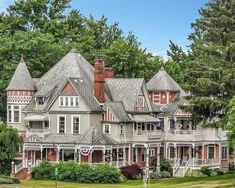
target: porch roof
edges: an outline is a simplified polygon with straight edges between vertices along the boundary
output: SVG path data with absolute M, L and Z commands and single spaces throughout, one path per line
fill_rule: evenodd
M 160 120 L 159 119 L 149 115 L 140 114 L 142 115 L 133 115 L 132 117 L 133 121 L 138 122 L 148 122 L 146 123 L 160 122 Z
M 48 116 L 44 115 L 30 115 L 32 116 L 28 116 L 23 119 L 26 121 L 44 121 L 48 120 Z

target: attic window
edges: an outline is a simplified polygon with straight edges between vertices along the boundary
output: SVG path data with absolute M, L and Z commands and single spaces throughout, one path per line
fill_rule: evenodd
M 44 105 L 44 97 L 37 97 L 37 99 L 36 100 L 38 105 Z
M 79 97 L 77 96 L 60 96 L 59 99 L 59 106 L 68 107 L 78 107 L 79 105 Z

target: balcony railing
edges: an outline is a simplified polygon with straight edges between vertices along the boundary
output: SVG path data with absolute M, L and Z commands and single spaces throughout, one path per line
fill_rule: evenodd
M 35 134 L 41 137 L 43 137 L 47 134 L 49 134 L 49 129 L 27 129 L 26 132 L 27 137 L 32 135 Z
M 163 132 L 164 131 L 158 130 L 134 130 L 133 133 L 133 135 L 161 135 Z

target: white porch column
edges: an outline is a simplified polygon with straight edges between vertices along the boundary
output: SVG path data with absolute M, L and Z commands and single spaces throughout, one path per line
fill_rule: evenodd
M 202 161 L 204 158 L 204 144 L 202 144 L 202 148 L 201 155 Z
M 116 149 L 117 153 L 116 159 L 117 161 L 116 160 L 116 165 L 117 169 L 119 166 L 119 146 L 117 146 L 117 151 Z
M 219 148 L 219 158 L 218 156 L 219 162 L 220 167 L 221 166 L 221 162 L 222 152 L 222 145 L 220 141 Z
M 42 144 L 40 147 L 40 160 L 42 160 L 43 150 Z
M 178 145 L 174 144 L 174 165 L 176 163 L 177 159 L 177 146 Z
M 157 148 L 157 172 L 160 172 L 160 145 L 158 145 Z
M 125 166 L 126 162 L 125 164 L 126 158 L 126 148 L 127 147 L 123 146 L 123 166 Z
M 105 163 L 105 147 L 102 151 L 102 162 Z
M 79 148 L 77 151 L 78 161 L 78 163 L 81 163 L 81 153 Z
M 74 148 L 74 162 L 77 162 L 77 150 L 78 149 Z
M 195 144 L 193 142 L 192 147 L 192 151 L 193 159 L 192 157 L 193 162 L 193 166 L 194 166 L 195 156 L 196 153 L 195 148 Z
M 61 148 L 58 146 L 57 145 L 56 158 L 56 163 L 59 163 L 59 159 L 60 151 Z M 64 162 L 64 153 L 62 149 L 63 154 L 62 155 L 62 159 Z
M 110 165 L 112 165 L 113 161 L 113 149 L 111 145 L 110 156 Z
M 88 156 L 88 163 L 91 164 L 92 164 L 92 155 L 93 151 L 90 151 L 89 155 Z
M 130 164 L 131 161 L 131 144 L 129 144 L 128 153 L 128 160 Z
M 146 152 L 146 174 L 148 180 L 149 172 L 149 145 L 147 145 Z
M 165 158 L 168 159 L 168 143 L 166 143 L 165 150 Z

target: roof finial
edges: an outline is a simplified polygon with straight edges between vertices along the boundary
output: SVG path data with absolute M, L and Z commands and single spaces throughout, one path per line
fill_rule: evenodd
M 165 71 L 164 66 L 161 66 L 161 67 L 159 71 Z
M 72 48 L 70 51 L 70 53 L 78 53 L 78 50 L 76 48 Z
M 20 63 L 24 63 L 23 53 L 22 55 L 21 53 L 21 56 Z

